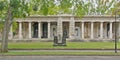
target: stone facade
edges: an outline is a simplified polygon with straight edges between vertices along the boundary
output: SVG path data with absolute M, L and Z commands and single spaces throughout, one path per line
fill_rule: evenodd
M 59 35 L 63 36 L 64 33 L 67 37 L 68 42 L 69 41 L 73 40 L 72 41 L 76 40 L 81 41 L 81 40 L 84 41 L 111 41 L 115 39 L 115 17 L 113 16 L 85 16 L 81 18 L 80 17 L 72 16 L 32 16 L 28 17 L 24 19 L 18 19 L 16 20 L 18 24 L 18 28 L 13 33 L 12 28 L 12 26 L 9 34 L 9 39 L 12 40 L 53 40 L 54 36 L 58 36 Z M 119 40 L 120 34 L 120 21 L 118 20 L 120 20 L 117 16 L 116 24 L 117 24 L 116 28 L 117 26 L 117 37 Z

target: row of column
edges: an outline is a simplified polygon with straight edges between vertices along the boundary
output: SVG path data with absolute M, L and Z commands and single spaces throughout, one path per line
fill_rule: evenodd
M 90 37 L 92 38 L 90 39 L 94 39 L 94 22 L 91 22 L 91 32 L 89 33 L 91 33 Z M 103 29 L 103 22 L 100 22 L 100 38 L 103 39 L 103 32 L 104 34 Z M 112 31 L 112 22 L 110 22 L 110 27 L 109 25 L 110 29 L 109 33 L 110 32 L 109 38 L 112 39 L 113 34 Z M 84 39 L 84 23 L 86 22 L 82 22 L 82 26 L 81 24 L 82 30 L 82 39 Z
M 32 30 L 31 32 L 32 28 L 32 22 L 29 22 L 29 23 L 28 27 L 29 25 L 28 30 L 29 34 L 28 32 L 29 38 L 32 38 Z M 22 22 L 19 22 L 19 39 L 23 38 L 22 33 Z M 38 22 L 38 38 L 41 38 L 41 22 Z M 48 38 L 50 38 L 50 22 L 48 22 Z
M 70 25 L 69 25 L 69 37 L 71 39 L 75 37 L 73 35 L 75 34 L 75 21 L 74 18 L 71 17 L 71 19 L 70 19 Z M 62 19 L 60 17 L 57 24 L 58 24 L 58 29 L 57 28 L 58 32 L 57 33 L 59 33 L 61 36 L 63 32 L 62 32 Z M 90 37 L 91 37 L 91 39 L 94 39 L 94 22 L 91 22 L 91 32 L 90 31 L 91 34 Z M 103 39 L 103 34 L 105 33 L 103 32 L 104 30 L 103 30 L 103 24 L 104 22 L 100 22 L 100 38 Z M 84 39 L 84 29 L 85 29 L 85 27 L 84 24 L 85 22 L 82 22 L 81 26 L 82 29 L 81 32 L 83 33 L 81 35 L 82 35 L 81 38 Z M 112 22 L 110 22 L 110 26 L 109 27 L 110 27 L 110 31 L 109 31 L 110 32 L 109 38 L 112 39 L 113 33 L 112 33 Z M 73 37 L 72 37 L 73 36 Z
M 74 34 L 75 28 L 75 22 L 73 18 L 71 18 L 69 29 L 69 34 L 70 38 L 74 38 L 71 36 Z M 57 33 L 61 35 L 62 35 L 62 22 L 60 17 L 57 24 L 58 29 L 57 27 Z M 19 38 L 20 40 L 23 36 L 22 35 L 22 22 L 19 22 Z M 91 39 L 94 39 L 94 34 L 93 36 L 94 32 L 94 22 L 91 22 L 91 37 L 90 35 Z M 100 25 L 100 38 L 103 39 L 103 32 L 104 34 L 103 29 L 103 22 L 101 22 Z M 32 28 L 32 22 L 29 22 L 29 26 L 28 24 L 29 27 L 28 31 L 29 29 L 29 38 L 32 38 L 32 30 L 31 32 Z M 38 37 L 41 38 L 41 22 L 39 22 L 38 25 Z M 84 23 L 86 22 L 82 22 L 81 29 L 82 27 L 81 33 L 82 31 L 82 36 L 81 36 L 83 40 L 84 38 L 84 26 L 85 28 Z M 110 22 L 110 32 L 109 30 L 110 33 L 109 37 L 111 40 L 113 35 L 112 32 L 112 22 Z M 48 38 L 50 38 L 50 22 L 48 22 Z M 12 27 L 11 25 L 11 30 L 10 31 L 12 32 Z M 11 35 L 11 39 L 13 36 L 14 35 Z M 12 34 L 13 33 L 11 33 L 11 34 Z

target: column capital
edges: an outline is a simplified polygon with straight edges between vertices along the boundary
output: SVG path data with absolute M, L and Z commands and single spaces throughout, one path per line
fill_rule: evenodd
M 100 21 L 100 23 L 104 23 L 104 21 Z
M 17 21 L 20 23 L 22 23 L 22 21 Z
M 41 23 L 43 21 L 38 21 L 36 22 Z
M 50 23 L 50 21 L 48 21 L 46 22 Z
M 85 23 L 85 21 L 81 21 L 81 23 Z
M 92 21 L 89 23 L 94 23 L 96 21 Z
M 115 21 L 110 21 L 110 23 L 113 23 Z

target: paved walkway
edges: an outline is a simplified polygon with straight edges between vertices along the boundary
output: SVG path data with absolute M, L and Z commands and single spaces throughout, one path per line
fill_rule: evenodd
M 5 57 L 0 57 L 0 60 L 120 60 L 120 56 L 7 56 Z

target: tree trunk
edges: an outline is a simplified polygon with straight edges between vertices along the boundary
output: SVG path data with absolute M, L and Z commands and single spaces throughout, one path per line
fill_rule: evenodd
M 1 48 L 1 52 L 4 53 L 8 52 L 8 36 L 9 32 L 12 22 L 13 18 L 12 20 L 12 14 L 11 7 L 9 7 L 7 13 L 7 15 L 5 16 L 7 16 L 5 20 L 3 30 L 2 37 Z

